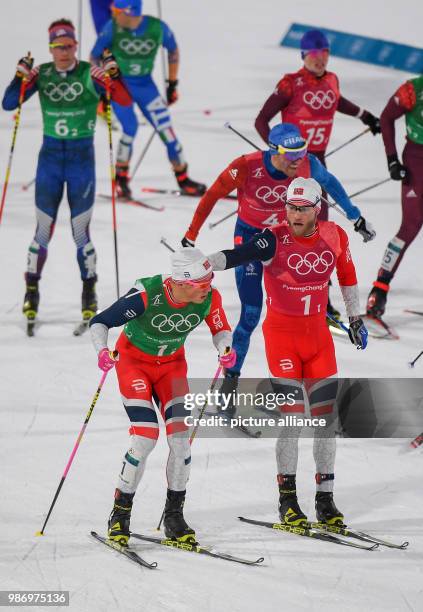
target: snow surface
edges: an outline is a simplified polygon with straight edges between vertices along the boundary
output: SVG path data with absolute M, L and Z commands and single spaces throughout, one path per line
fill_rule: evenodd
M 149 560 L 158 560 L 159 570 L 143 570 L 93 542 L 88 534 L 91 528 L 103 533 L 111 506 L 117 470 L 127 445 L 127 423 L 113 373 L 108 378 L 43 539 L 33 537 L 42 524 L 100 378 L 89 336 L 72 337 L 73 325 L 78 321 L 81 289 L 66 203 L 62 205 L 41 284 L 40 326 L 34 339 L 25 338 L 21 309 L 26 252 L 34 231 L 33 189 L 23 193 L 21 184 L 33 178 L 41 136 L 38 100 L 33 98 L 23 109 L 6 206 L 0 233 L 1 288 L 0 299 L 0 466 L 2 544 L 0 548 L 0 589 L 64 589 L 70 591 L 72 611 L 190 611 L 199 610 L 248 611 L 284 609 L 340 611 L 423 610 L 422 569 L 422 451 L 401 455 L 404 440 L 340 440 L 338 445 L 336 499 L 352 526 L 397 541 L 410 540 L 408 551 L 383 550 L 371 553 L 338 547 L 238 523 L 238 514 L 275 521 L 277 500 L 273 440 L 196 438 L 185 514 L 202 541 L 250 559 L 265 555 L 264 566 L 251 568 L 143 544 L 135 546 Z M 163 0 L 163 12 L 181 45 L 180 101 L 171 110 L 193 177 L 210 183 L 229 161 L 251 149 L 222 126 L 228 120 L 259 144 L 252 122 L 282 73 L 298 69 L 298 51 L 281 49 L 277 44 L 291 22 L 297 21 L 421 45 L 422 4 L 416 0 L 400 3 L 356 0 L 353 5 L 329 0 L 319 4 L 304 0 L 289 4 L 278 0 L 213 2 Z M 423 319 L 402 313 L 404 308 L 422 308 L 420 261 L 423 253 L 420 235 L 402 262 L 390 292 L 387 320 L 397 327 L 401 341 L 371 341 L 367 350 L 358 354 L 348 341 L 336 340 L 340 376 L 421 377 L 423 363 L 409 371 L 407 364 L 421 349 Z M 122 205 L 118 209 L 121 292 L 128 290 L 135 278 L 168 270 L 168 252 L 158 243 L 162 234 L 175 246 L 188 225 L 198 201 L 148 195 L 143 199 L 166 205 L 164 214 Z M 48 60 L 46 26 L 55 18 L 66 15 L 77 21 L 78 0 L 29 0 L 8 4 L 2 20 L 0 88 L 2 92 L 13 75 L 15 62 L 30 49 L 37 63 Z M 375 241 L 365 246 L 358 235 L 349 231 L 363 304 L 388 240 L 396 233 L 400 222 L 399 185 L 391 181 L 355 201 L 379 232 Z M 332 58 L 329 67 L 339 74 L 344 95 L 378 114 L 396 87 L 408 77 L 405 73 Z M 387 176 L 382 140 L 368 135 L 331 157 L 329 166 L 351 193 Z M 132 528 L 154 535 L 165 497 L 167 445 L 162 434 L 137 493 Z M 100 307 L 105 307 L 116 298 L 110 204 L 97 200 L 91 231 L 98 254 Z M 133 184 L 136 194 L 143 185 L 173 188 L 175 184 L 161 143 L 156 138 Z M 188 340 L 187 353 L 190 376 L 212 377 L 217 362 L 205 325 Z M 303 509 L 313 516 L 314 470 L 310 440 L 301 441 L 298 489 Z M 212 231 L 204 228 L 197 245 L 207 252 L 232 245 L 233 219 Z M 107 131 L 99 124 L 96 139 L 98 192 L 109 190 Z M 243 375 L 265 378 L 267 372 L 260 329 L 255 332 Z M 239 306 L 231 271 L 216 276 L 231 322 L 236 324 Z M 330 147 L 334 147 L 360 131 L 361 122 L 338 115 Z M 1 112 L 0 168 L 6 168 L 12 128 L 11 113 Z M 85 1 L 82 40 L 83 58 L 94 40 L 88 5 Z M 216 220 L 234 207 L 230 202 L 218 202 L 210 220 Z M 140 127 L 134 159 L 150 134 L 149 126 Z M 145 11 L 156 14 L 155 2 L 145 0 Z M 335 304 L 343 306 L 336 286 L 332 293 Z M 398 144 L 402 148 L 403 128 L 398 125 Z M 350 230 L 339 216 L 333 218 Z M 162 79 L 158 60 L 157 81 Z

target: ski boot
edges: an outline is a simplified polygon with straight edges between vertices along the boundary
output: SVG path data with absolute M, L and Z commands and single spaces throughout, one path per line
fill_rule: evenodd
M 376 281 L 372 289 L 369 294 L 367 302 L 366 311 L 366 315 L 377 318 L 381 318 L 384 313 L 387 300 L 387 293 L 389 289 L 389 285 L 378 281 Z
M 187 525 L 183 515 L 183 508 L 185 500 L 186 491 L 173 491 L 169 489 L 167 491 L 167 498 L 164 513 L 164 529 L 166 537 L 167 538 L 180 542 L 192 544 L 196 543 L 195 531 Z
M 26 290 L 24 298 L 24 302 L 22 310 L 27 319 L 27 336 L 33 336 L 34 332 L 35 320 L 37 315 L 39 302 L 40 297 L 38 287 L 38 280 L 34 281 L 26 281 Z
M 340 526 L 344 525 L 344 516 L 337 508 L 333 500 L 333 492 L 325 492 L 317 491 L 315 499 L 315 505 L 317 521 L 328 525 L 335 525 Z
M 130 535 L 130 522 L 134 493 L 130 494 L 124 494 L 121 490 L 116 488 L 114 505 L 108 521 L 108 539 L 122 545 L 127 547 Z
M 131 190 L 129 186 L 129 165 L 126 163 L 116 163 L 116 189 L 117 197 L 123 199 L 132 199 L 132 194 Z
M 229 419 L 234 417 L 236 410 L 236 392 L 238 387 L 239 379 L 239 374 L 234 374 L 226 372 L 224 379 L 219 391 L 219 395 L 224 396 L 225 401 L 218 404 L 218 412 L 223 416 Z M 228 399 L 228 395 L 232 400 L 227 404 L 226 400 Z
M 98 305 L 97 300 L 97 296 L 95 292 L 95 286 L 97 277 L 83 280 L 83 287 L 81 300 L 82 306 L 82 317 L 83 321 L 88 321 L 97 313 Z
M 297 500 L 296 487 L 296 479 L 295 475 L 278 475 L 278 481 L 283 483 L 279 485 L 279 514 L 281 523 L 287 525 L 294 527 L 307 527 L 308 523 L 307 516 L 302 511 Z
M 194 196 L 200 196 L 204 194 L 206 190 L 206 185 L 192 180 L 188 176 L 187 171 L 188 167 L 186 164 L 181 171 L 174 171 L 177 182 L 180 189 L 182 193 L 187 195 Z

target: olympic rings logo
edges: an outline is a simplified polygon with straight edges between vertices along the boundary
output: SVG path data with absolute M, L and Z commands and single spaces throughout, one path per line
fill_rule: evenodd
M 304 257 L 297 253 L 291 254 L 288 258 L 287 263 L 290 268 L 294 270 L 300 275 L 306 275 L 312 271 L 318 274 L 323 274 L 328 271 L 334 262 L 334 256 L 331 251 L 325 250 L 320 255 L 314 252 L 307 253 Z
M 185 317 L 180 313 L 175 313 L 168 316 L 163 313 L 154 316 L 151 322 L 152 326 L 157 329 L 161 333 L 168 333 L 175 331 L 182 333 L 186 333 L 195 328 L 201 321 L 199 315 L 194 313 L 190 314 Z
M 322 108 L 328 110 L 332 108 L 336 101 L 336 96 L 334 92 L 330 90 L 326 91 L 319 90 L 315 92 L 309 91 L 305 92 L 303 96 L 303 101 L 313 109 L 313 110 L 317 110 Z
M 268 204 L 274 204 L 278 202 L 285 202 L 287 187 L 284 185 L 278 185 L 274 187 L 262 186 L 256 190 L 256 197 L 261 200 Z
M 138 39 L 133 40 L 129 39 L 122 39 L 119 44 L 119 46 L 123 51 L 129 55 L 147 55 L 153 51 L 156 46 L 156 42 L 151 39 L 142 40 Z
M 53 102 L 57 102 L 63 100 L 70 102 L 76 100 L 76 98 L 82 94 L 84 90 L 83 85 L 79 82 L 72 83 L 68 83 L 64 82 L 57 85 L 51 82 L 49 82 L 44 90 L 45 95 Z

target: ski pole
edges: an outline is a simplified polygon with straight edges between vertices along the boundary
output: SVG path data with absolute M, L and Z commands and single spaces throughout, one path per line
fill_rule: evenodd
M 175 252 L 175 249 L 167 242 L 166 238 L 162 237 L 160 241 L 160 243 L 164 245 L 167 249 L 173 253 Z
M 331 315 L 327 312 L 326 313 L 326 317 L 328 318 L 335 323 L 343 330 L 348 334 L 349 334 L 349 330 L 342 322 Z
M 242 139 L 249 144 L 258 151 L 262 150 L 261 149 L 249 139 L 240 132 L 234 128 L 233 127 L 230 123 L 231 122 L 225 122 L 224 127 L 230 130 L 236 134 Z
M 57 489 L 45 520 L 41 530 L 35 533 L 36 536 L 40 536 L 44 535 L 44 531 L 50 516 L 60 493 L 62 487 L 69 471 L 76 453 L 95 406 L 108 372 L 106 370 L 102 375 L 99 385 L 93 399 L 90 407 L 88 411 L 83 425 L 72 451 Z
M 29 189 L 35 182 L 36 181 L 36 177 L 35 177 L 28 182 L 23 184 L 22 186 L 22 190 L 25 191 Z
M 14 150 L 16 141 L 17 133 L 20 122 L 21 111 L 24 99 L 27 84 L 27 80 L 24 76 L 21 81 L 18 105 L 17 111 L 15 117 L 14 127 L 12 135 L 12 139 L 7 168 L 5 178 L 0 206 L 0 226 L 4 207 L 11 169 Z M 32 53 L 28 52 L 27 57 L 30 58 Z
M 161 53 L 162 73 L 163 79 L 164 93 L 166 93 L 166 84 L 167 74 L 165 57 L 165 53 L 163 45 L 161 45 Z M 158 17 L 162 22 L 162 7 L 161 0 L 157 0 L 157 13 Z
M 423 354 L 423 351 L 421 351 L 413 361 L 409 362 L 409 364 L 408 364 L 410 368 L 414 368 L 415 364 Z
M 358 134 L 350 139 L 344 143 L 340 145 L 326 154 L 324 156 L 325 159 L 333 154 L 346 146 L 359 138 L 370 131 L 370 127 L 368 127 L 362 131 Z
M 114 246 L 115 266 L 117 298 L 118 300 L 120 293 L 119 282 L 119 273 L 118 250 L 117 232 L 116 209 L 116 183 L 114 162 L 113 155 L 112 125 L 111 104 L 111 99 L 110 78 L 107 74 L 106 79 L 106 107 L 109 147 L 110 167 L 112 210 Z
M 191 434 L 189 442 L 191 446 L 198 430 L 199 424 L 199 419 L 201 419 L 207 406 L 207 399 L 206 399 L 199 413 L 198 420 Z M 209 388 L 209 393 L 213 392 L 219 378 L 220 374 L 222 370 L 222 366 L 219 364 L 215 374 L 212 382 Z M 165 512 L 164 508 L 161 517 L 157 527 L 157 531 L 160 531 L 161 527 L 164 518 Z
M 352 198 L 362 194 L 383 184 L 390 181 L 391 180 L 390 176 L 389 178 L 384 179 L 375 183 L 348 196 L 350 198 Z
M 236 210 L 229 213 L 222 218 L 217 221 L 213 223 L 209 223 L 209 229 L 212 229 L 219 225 L 219 224 L 223 222 L 234 215 L 239 211 Z
M 157 130 L 153 130 L 140 155 L 135 165 L 133 170 L 131 179 L 133 179 L 146 154 L 153 140 Z

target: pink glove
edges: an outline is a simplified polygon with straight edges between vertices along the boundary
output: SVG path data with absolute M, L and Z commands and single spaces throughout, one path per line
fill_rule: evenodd
M 237 354 L 235 349 L 233 348 L 227 347 L 224 355 L 219 356 L 219 363 L 225 368 L 231 368 L 235 365 L 237 357 Z
M 103 372 L 107 372 L 115 366 L 116 360 L 117 362 L 119 357 L 117 351 L 111 351 L 107 348 L 103 348 L 98 355 L 98 366 Z

